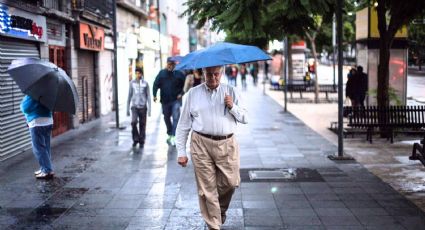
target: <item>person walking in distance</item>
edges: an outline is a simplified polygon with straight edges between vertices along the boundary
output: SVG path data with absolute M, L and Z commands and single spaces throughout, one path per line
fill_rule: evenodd
M 205 80 L 202 73 L 202 69 L 196 69 L 192 71 L 192 74 L 188 74 L 186 77 L 184 88 L 184 93 L 186 93 L 190 90 L 189 89 L 198 85 L 199 85 L 205 81 Z
M 177 126 L 176 141 L 178 156 L 178 162 L 182 167 L 186 167 L 188 160 L 186 152 L 186 144 L 190 131 L 192 130 L 190 150 L 191 158 L 193 162 L 197 186 L 200 209 L 204 219 L 210 229 L 220 229 L 221 225 L 225 223 L 227 210 L 236 187 L 240 185 L 240 176 L 239 172 L 240 164 L 239 147 L 234 134 L 239 123 L 247 124 L 247 113 L 241 103 L 239 94 L 235 87 L 225 84 L 219 83 L 223 73 L 223 66 L 216 66 L 214 67 L 208 67 L 203 70 L 205 76 L 206 82 L 198 86 L 193 88 L 186 94 L 181 116 Z
M 175 134 L 177 125 L 180 115 L 181 100 L 184 93 L 183 89 L 185 81 L 185 75 L 180 71 L 175 71 L 174 69 L 176 65 L 175 61 L 169 57 L 167 60 L 167 67 L 159 72 L 154 82 L 153 89 L 154 102 L 157 102 L 157 92 L 160 88 L 160 101 L 162 105 L 162 109 L 167 130 L 168 137 L 166 142 L 170 145 L 175 146 Z
M 367 74 L 363 72 L 363 67 L 361 66 L 357 66 L 357 82 L 358 80 L 356 92 L 357 91 L 359 105 L 363 107 L 365 106 L 364 104 L 364 100 L 365 100 L 368 88 L 368 78 Z
M 133 147 L 135 147 L 138 143 L 140 148 L 143 148 L 145 143 L 146 129 L 146 123 L 147 115 L 150 116 L 151 114 L 151 99 L 149 85 L 143 78 L 142 68 L 136 68 L 135 72 L 136 74 L 136 78 L 130 82 L 128 99 L 127 104 L 127 116 L 130 116 L 130 110 L 131 108 L 131 123 L 132 129 Z
M 30 131 L 32 144 L 33 153 L 39 164 L 40 169 L 34 172 L 36 179 L 52 179 L 54 176 L 51 159 L 51 146 L 50 146 L 53 123 L 52 112 L 46 107 L 28 95 L 26 95 L 23 99 L 20 106 L 21 110 L 24 114 Z

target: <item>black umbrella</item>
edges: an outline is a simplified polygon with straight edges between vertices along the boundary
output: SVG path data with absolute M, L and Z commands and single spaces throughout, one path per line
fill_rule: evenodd
M 68 112 L 74 114 L 76 113 L 78 102 L 78 97 L 76 88 L 73 82 L 63 70 L 52 63 L 38 59 L 32 58 L 26 58 L 14 60 L 7 70 L 24 94 L 27 94 L 51 110 L 56 111 Z

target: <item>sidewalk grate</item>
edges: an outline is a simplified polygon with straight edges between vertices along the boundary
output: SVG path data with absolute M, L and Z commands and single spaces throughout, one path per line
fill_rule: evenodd
M 303 168 L 246 168 L 240 170 L 241 181 L 244 182 L 324 182 L 324 180 L 320 174 L 315 169 Z

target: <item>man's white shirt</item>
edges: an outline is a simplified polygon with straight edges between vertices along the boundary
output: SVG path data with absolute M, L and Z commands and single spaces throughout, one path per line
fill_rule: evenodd
M 186 144 L 190 130 L 205 134 L 217 136 L 223 136 L 233 134 L 236 130 L 237 122 L 245 124 L 247 123 L 247 112 L 241 104 L 239 94 L 234 87 L 221 83 L 216 89 L 210 90 L 205 83 L 204 83 L 190 89 L 185 95 L 182 112 L 176 130 L 176 145 L 179 157 L 186 156 Z M 224 99 L 227 94 L 233 98 L 233 106 L 231 110 L 225 107 Z

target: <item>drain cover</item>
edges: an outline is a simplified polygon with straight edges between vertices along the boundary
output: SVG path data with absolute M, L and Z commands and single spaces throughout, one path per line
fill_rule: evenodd
M 281 170 L 275 170 L 261 171 L 257 170 L 249 171 L 249 176 L 250 180 L 261 180 L 280 179 L 295 179 L 296 177 L 296 172 L 292 169 L 283 169 Z
M 303 168 L 244 168 L 240 170 L 241 182 L 322 182 L 324 181 L 320 174 L 315 169 Z

